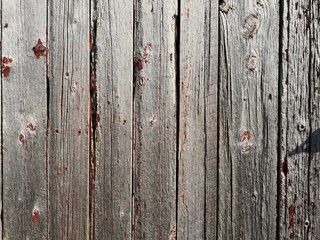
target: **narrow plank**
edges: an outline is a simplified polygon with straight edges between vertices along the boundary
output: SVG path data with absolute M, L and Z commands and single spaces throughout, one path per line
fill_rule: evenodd
M 216 239 L 217 199 L 217 110 L 218 50 L 218 1 L 192 1 L 181 1 L 181 25 L 180 48 L 180 109 L 179 152 L 178 219 L 178 239 Z
M 221 31 L 220 54 L 220 114 L 219 124 L 220 128 L 219 157 L 219 202 L 218 239 L 276 239 L 277 193 L 277 160 L 278 130 L 278 92 L 279 26 L 279 8 L 278 1 L 273 0 L 267 1 L 246 1 L 223 1 L 220 6 L 220 27 Z
M 318 169 L 319 165 L 316 160 L 319 155 L 317 152 L 319 140 L 319 131 L 318 106 L 317 102 L 318 98 L 317 87 L 319 83 L 317 56 L 319 39 L 318 38 L 318 23 L 317 14 L 319 14 L 319 5 L 314 1 L 301 1 L 289 2 L 285 1 L 283 13 L 283 49 L 282 56 L 283 68 L 282 73 L 283 77 L 282 84 L 283 91 L 282 102 L 282 118 L 281 127 L 283 132 L 281 141 L 281 201 L 280 238 L 285 239 L 315 239 L 319 238 L 319 228 L 317 225 L 319 216 L 317 208 L 319 201 L 319 176 Z
M 135 9 L 134 63 L 135 69 L 134 85 L 135 89 L 134 104 L 134 190 L 134 213 L 133 239 L 175 239 L 176 231 L 176 137 L 177 130 L 176 121 L 176 59 L 175 42 L 177 31 L 176 21 L 177 9 L 177 0 L 159 1 L 143 1 L 135 0 Z
M 3 239 L 45 239 L 47 235 L 47 184 L 46 161 L 46 129 L 47 125 L 46 64 L 45 56 L 37 56 L 33 50 L 39 39 L 46 45 L 46 1 L 37 0 L 29 2 L 14 0 L 4 0 L 2 4 L 2 80 L 2 90 L 3 120 L 2 124 L 3 128 L 3 201 Z
M 49 70 L 49 127 L 48 131 L 49 141 L 49 163 L 48 167 L 49 175 L 49 206 L 50 210 L 49 223 L 49 239 L 88 239 L 89 235 L 89 134 L 90 121 L 89 63 L 90 59 L 89 32 L 90 15 L 89 2 L 77 0 L 62 1 L 63 0 L 49 2 L 48 15 L 48 40 L 49 54 L 48 58 Z
M 319 175 L 320 165 L 319 161 L 320 151 L 320 104 L 319 106 L 320 98 L 320 50 L 319 46 L 320 40 L 319 32 L 320 20 L 320 3 L 317 1 L 311 1 L 309 7 L 309 11 L 307 14 L 306 18 L 309 18 L 308 24 L 310 24 L 310 52 L 311 50 L 310 59 L 310 66 L 311 96 L 311 131 L 310 142 L 311 140 L 310 149 L 310 156 L 309 179 L 308 183 L 309 185 L 309 202 L 308 206 L 309 220 L 309 239 L 316 239 L 320 237 L 320 179 Z
M 93 48 L 93 82 L 96 91 L 97 103 L 97 112 L 93 117 L 95 131 L 93 135 L 95 143 L 95 158 L 94 207 L 93 211 L 94 219 L 94 239 L 131 239 L 132 175 L 132 113 L 133 89 L 133 1 L 117 0 L 112 0 L 105 2 L 98 1 L 98 5 L 92 0 L 93 12 L 92 16 Z
M 1 151 L 0 158 L 0 173 L 1 171 L 0 178 L 0 190 L 1 194 L 0 201 L 0 208 L 1 214 L 3 211 L 3 184 L 2 186 L 3 180 L 3 170 L 2 172 L 3 166 L 3 126 L 2 128 L 3 123 L 2 118 L 3 114 L 2 109 L 2 101 L 3 103 L 2 94 L 2 72 L 0 78 L 1 78 L 0 89 L 0 119 L 1 123 L 0 132 L 1 130 L 0 137 L 0 153 Z M 2 24 L 2 17 L 0 19 L 1 32 L 0 37 L 0 54 L 1 52 L 0 56 L 2 56 L 2 31 L 4 27 Z M 4 238 L 3 237 L 3 217 L 0 221 L 0 239 Z M 0 15 L 2 16 L 2 2 L 0 2 Z M 0 62 L 2 66 L 2 57 L 0 57 Z

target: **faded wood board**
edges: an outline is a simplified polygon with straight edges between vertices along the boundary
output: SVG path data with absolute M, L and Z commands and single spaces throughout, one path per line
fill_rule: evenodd
M 48 131 L 49 145 L 48 161 L 49 181 L 48 185 L 49 211 L 49 238 L 60 239 L 88 239 L 89 233 L 89 148 L 90 119 L 89 66 L 90 57 L 89 38 L 89 3 L 85 1 L 74 0 L 66 1 L 59 1 L 49 2 L 48 11 L 48 43 L 49 53 L 48 57 L 49 107 L 49 127 Z
M 320 237 L 320 197 L 319 199 L 320 191 L 320 176 L 319 178 L 320 164 L 319 160 L 320 154 L 320 105 L 320 35 L 319 37 L 320 29 L 320 3 L 317 1 L 310 2 L 309 11 L 306 17 L 310 26 L 310 40 L 311 38 L 310 46 L 311 50 L 310 59 L 310 71 L 311 97 L 311 125 L 310 129 L 312 132 L 310 138 L 311 143 L 310 146 L 310 155 L 309 178 L 309 209 L 308 207 L 309 215 L 309 223 L 308 227 L 310 227 L 308 235 L 309 239 L 316 239 Z
M 135 1 L 135 24 L 134 47 L 134 90 L 134 172 L 133 187 L 134 201 L 133 216 L 134 222 L 132 235 L 134 239 L 175 239 L 176 231 L 176 138 L 177 131 L 176 116 L 177 103 L 176 98 L 176 69 L 177 63 L 175 46 L 177 30 L 176 21 L 178 2 L 174 0 L 166 1 Z
M 315 1 L 284 2 L 283 23 L 284 21 L 283 32 L 282 73 L 283 77 L 282 84 L 283 92 L 282 96 L 281 147 L 281 201 L 280 238 L 285 239 L 316 239 L 320 237 L 319 218 L 319 168 L 318 160 L 319 154 L 319 79 L 319 40 L 318 36 L 319 26 L 319 4 Z
M 1 194 L 0 201 L 0 210 L 2 214 L 3 212 L 3 170 L 2 172 L 3 164 L 3 132 L 2 127 L 3 129 L 2 118 L 3 115 L 2 110 L 2 102 L 3 104 L 2 97 L 2 72 L 1 70 L 1 74 L 0 93 L 0 119 L 1 123 L 0 132 L 1 130 L 0 137 L 0 173 L 1 171 L 0 178 L 0 190 Z M 2 16 L 0 19 L 1 32 L 0 37 L 1 48 L 0 46 L 0 60 L 2 66 L 2 32 L 3 28 L 2 21 Z M 2 239 L 3 229 L 3 217 L 0 221 L 0 239 Z M 0 2 L 0 12 L 2 15 L 2 2 Z
M 92 105 L 97 104 L 97 113 L 93 112 L 93 125 L 94 131 L 91 141 L 94 141 L 95 155 L 92 160 L 95 174 L 92 178 L 94 190 L 92 211 L 94 228 L 93 239 L 130 239 L 131 235 L 132 181 L 132 113 L 133 89 L 133 1 L 113 0 L 105 2 L 98 1 L 98 5 L 92 0 L 92 36 L 93 40 L 92 53 L 92 93 L 97 102 Z
M 44 45 L 46 41 L 46 1 L 37 0 L 28 2 L 13 0 L 4 0 L 2 4 L 2 76 L 2 98 L 3 154 L 3 221 L 3 239 L 46 239 L 47 235 L 47 185 L 46 162 L 46 128 L 47 124 L 46 71 L 46 61 L 44 56 L 37 57 L 33 49 L 40 38 Z M 41 18 L 45 21 L 37 21 Z
M 218 54 L 218 21 L 217 17 L 218 13 L 218 2 L 202 1 L 181 1 L 180 62 L 180 83 L 179 155 L 178 208 L 178 228 L 177 239 L 216 239 L 217 202 L 217 106 Z
M 277 193 L 277 156 L 278 134 L 278 90 L 279 30 L 279 8 L 278 1 L 246 1 L 224 1 L 220 6 L 220 30 L 221 34 L 220 49 L 220 93 L 219 98 L 220 116 L 219 123 L 220 127 L 219 146 L 219 190 L 218 239 L 276 239 Z

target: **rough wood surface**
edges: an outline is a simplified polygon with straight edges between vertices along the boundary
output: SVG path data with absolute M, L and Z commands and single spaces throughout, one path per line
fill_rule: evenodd
M 283 77 L 282 84 L 283 92 L 282 96 L 281 147 L 281 200 L 280 239 L 318 239 L 320 236 L 319 219 L 319 164 L 317 160 L 319 156 L 319 139 L 320 135 L 319 128 L 319 66 L 319 40 L 318 36 L 319 28 L 319 3 L 316 1 L 301 1 L 289 2 L 285 1 L 284 5 L 283 20 L 284 24 L 283 31 L 282 73 Z
M 176 21 L 177 9 L 177 0 L 159 1 L 137 1 L 135 3 L 135 25 L 134 48 L 134 86 L 135 90 L 134 101 L 134 179 L 133 187 L 134 195 L 134 207 L 133 212 L 134 216 L 133 239 L 175 239 L 176 231 L 176 137 L 177 130 L 176 121 L 176 58 L 175 43 L 177 31 Z
M 219 123 L 220 127 L 219 150 L 219 206 L 218 239 L 276 239 L 277 193 L 277 155 L 278 133 L 278 89 L 279 17 L 279 8 L 278 1 L 246 1 L 223 1 L 220 6 L 220 32 L 221 36 L 220 49 L 220 94 L 219 98 L 220 116 Z
M 131 219 L 132 195 L 131 191 L 132 177 L 132 115 L 133 85 L 133 2 L 121 0 L 113 0 L 105 2 L 100 0 L 96 6 L 93 0 L 92 29 L 92 36 L 94 40 L 92 48 L 92 71 L 93 69 L 92 78 L 93 87 L 92 92 L 96 91 L 97 103 L 97 114 L 93 113 L 94 138 L 95 157 L 93 164 L 95 168 L 94 187 L 94 199 L 93 211 L 94 219 L 93 224 L 94 228 L 93 239 L 130 239 L 131 235 Z
M 47 124 L 46 87 L 46 62 L 43 56 L 37 58 L 33 50 L 39 39 L 46 45 L 46 2 L 37 0 L 29 2 L 11 0 L 2 2 L 2 79 L 2 101 L 3 111 L 2 115 L 3 137 L 3 212 L 3 221 L 4 239 L 46 239 L 47 235 L 47 186 L 46 163 L 46 128 Z
M 203 2 L 193 1 L 181 1 L 180 61 L 180 97 L 179 162 L 178 207 L 178 228 L 177 239 L 216 239 L 217 196 L 217 94 L 218 40 L 218 29 L 217 20 L 218 9 L 217 2 L 213 2 L 207 1 Z
M 74 0 L 64 1 L 49 1 L 48 11 L 49 15 L 48 22 L 48 45 L 49 51 L 48 55 L 49 109 L 49 126 L 48 130 L 49 146 L 48 161 L 49 187 L 49 239 L 88 239 L 89 233 L 89 149 L 90 114 L 89 107 L 90 102 L 89 85 L 89 63 L 90 59 L 89 38 L 89 3 L 85 1 Z

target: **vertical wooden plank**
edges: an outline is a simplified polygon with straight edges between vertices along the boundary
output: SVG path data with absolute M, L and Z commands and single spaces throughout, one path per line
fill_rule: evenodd
M 88 176 L 89 168 L 89 111 L 90 98 L 89 87 L 89 62 L 90 58 L 89 39 L 89 1 L 72 0 L 66 1 L 49 1 L 49 31 L 48 35 L 49 49 L 49 65 L 50 69 L 49 76 L 50 90 L 49 101 L 49 127 L 48 131 L 49 139 L 49 206 L 50 210 L 49 223 L 49 239 L 88 239 L 89 233 L 89 180 Z
M 3 166 L 3 115 L 2 108 L 3 100 L 2 95 L 3 97 L 2 86 L 2 72 L 0 78 L 1 78 L 0 87 L 0 125 L 0 151 L 0 191 L 1 195 L 0 200 L 0 210 L 2 214 L 3 212 L 3 170 L 2 172 Z M 2 24 L 2 2 L 0 2 L 0 16 L 1 14 L 0 21 L 1 30 L 0 37 L 0 56 L 2 56 L 2 36 L 3 28 L 4 28 Z M 0 239 L 4 238 L 3 237 L 3 217 L 0 221 Z M 2 57 L 0 57 L 0 62 L 2 66 Z
M 310 138 L 311 143 L 310 146 L 310 155 L 309 180 L 309 203 L 308 207 L 309 215 L 309 225 L 306 227 L 309 228 L 309 239 L 316 239 L 320 237 L 320 179 L 319 175 L 320 167 L 319 159 L 320 153 L 320 104 L 319 106 L 320 98 L 320 38 L 319 34 L 320 24 L 320 1 L 310 1 L 309 10 L 306 16 L 310 25 L 310 52 L 311 50 L 310 59 L 311 100 L 311 130 L 312 132 Z
M 4 186 L 3 199 L 4 239 L 45 239 L 47 235 L 47 197 L 46 148 L 47 106 L 46 101 L 46 62 L 44 54 L 40 56 L 36 55 L 37 49 L 33 49 L 39 40 L 46 46 L 46 1 L 37 0 L 33 1 L 3 0 L 2 5 L 3 36 L 2 43 L 2 77 L 3 131 L 3 181 Z
M 220 27 L 221 31 L 220 52 L 220 115 L 219 176 L 219 206 L 218 239 L 276 239 L 277 191 L 278 101 L 278 88 L 279 30 L 279 2 L 274 0 L 266 1 L 246 1 L 223 1 L 220 6 Z
M 93 92 L 96 91 L 97 103 L 97 113 L 93 115 L 93 124 L 95 132 L 93 133 L 95 152 L 95 159 L 94 206 L 93 212 L 94 218 L 94 239 L 131 239 L 132 176 L 132 121 L 133 81 L 133 1 L 111 0 L 109 1 L 92 1 L 93 17 L 92 27 L 93 39 L 93 64 L 92 68 L 95 73 L 92 73 Z
M 216 239 L 217 199 L 217 110 L 218 50 L 218 1 L 181 1 L 181 25 L 180 48 L 180 111 L 179 156 L 178 233 L 178 239 Z
M 316 1 L 294 1 L 296 2 L 285 1 L 283 8 L 283 20 L 284 24 L 283 33 L 283 48 L 282 57 L 283 67 L 282 71 L 283 77 L 282 85 L 283 89 L 282 103 L 282 121 L 281 125 L 283 133 L 281 140 L 281 203 L 280 238 L 285 239 L 316 239 L 320 236 L 319 219 L 319 211 L 317 207 L 319 204 L 319 165 L 317 160 L 319 148 L 319 106 L 318 108 L 319 62 L 318 56 L 319 50 L 319 40 L 318 36 L 319 26 L 319 3 Z
M 133 237 L 137 239 L 175 239 L 176 231 L 176 117 L 176 59 L 175 42 L 177 31 L 176 21 L 177 9 L 177 0 L 159 1 L 145 1 L 135 0 L 135 17 L 134 58 L 135 74 L 134 119 L 135 123 L 134 128 L 134 207 L 133 212 L 134 216 Z

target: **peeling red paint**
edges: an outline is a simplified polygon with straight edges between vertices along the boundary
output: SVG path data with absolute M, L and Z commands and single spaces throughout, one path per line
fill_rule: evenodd
M 144 65 L 142 60 L 140 59 L 136 59 L 134 63 L 135 68 L 140 71 L 144 68 Z
M 22 143 L 26 142 L 25 141 L 25 136 L 23 134 L 19 134 L 19 141 Z
M 288 160 L 286 156 L 284 160 L 284 161 L 281 162 L 280 167 L 281 172 L 282 172 L 286 175 L 288 174 L 289 170 L 288 164 Z
M 247 140 L 251 140 L 251 135 L 250 131 L 245 131 L 242 135 L 242 139 L 243 141 Z
M 36 128 L 32 123 L 28 123 L 27 128 L 28 130 L 32 131 L 36 131 Z
M 173 57 L 173 53 L 170 53 L 170 60 L 172 63 Z
M 44 58 L 47 54 L 47 50 L 48 50 L 45 46 L 44 47 L 42 42 L 41 39 L 38 39 L 38 41 L 34 48 L 31 50 L 33 50 L 36 57 L 38 59 L 41 57 L 39 56 L 44 56 Z
M 78 136 L 82 135 L 81 134 L 81 129 L 79 129 L 77 133 Z
M 247 39 L 252 39 L 257 30 L 258 26 L 258 15 L 255 13 L 250 13 L 243 21 L 243 26 L 245 30 L 244 35 L 244 37 Z
M 294 220 L 294 216 L 296 212 L 296 209 L 294 205 L 292 204 L 289 208 L 289 224 L 290 228 L 293 228 L 295 223 Z
M 39 219 L 40 215 L 40 214 L 39 210 L 35 210 L 32 217 L 32 222 L 34 223 Z
M 5 78 L 9 76 L 10 74 L 11 68 L 10 70 L 10 65 L 13 61 L 12 59 L 7 57 L 3 57 L 2 60 L 2 73 Z

